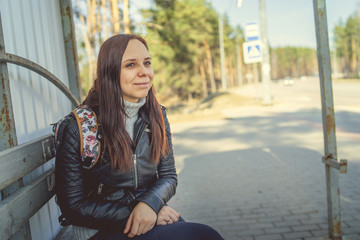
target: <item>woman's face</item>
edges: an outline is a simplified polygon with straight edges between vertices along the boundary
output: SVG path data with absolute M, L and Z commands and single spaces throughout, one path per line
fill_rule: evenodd
M 152 85 L 154 73 L 151 64 L 151 59 L 149 54 L 144 44 L 138 40 L 134 39 L 129 41 L 122 58 L 120 80 L 120 84 L 123 94 L 124 99 L 130 102 L 138 102 L 139 99 L 147 96 L 148 92 Z

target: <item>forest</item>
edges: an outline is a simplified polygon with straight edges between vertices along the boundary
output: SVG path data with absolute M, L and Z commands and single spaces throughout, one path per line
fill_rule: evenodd
M 208 0 L 152 0 L 151 7 L 147 9 L 141 9 L 137 16 L 131 16 L 130 11 L 132 2 L 128 0 L 76 0 L 73 5 L 78 47 L 78 51 L 82 90 L 82 94 L 86 95 L 95 77 L 96 59 L 99 48 L 104 40 L 117 33 L 133 33 L 141 35 L 147 40 L 152 58 L 152 65 L 155 72 L 154 84 L 158 93 L 164 96 L 176 96 L 180 99 L 185 100 L 196 98 L 204 98 L 221 89 L 221 72 L 219 38 L 219 22 L 223 21 L 223 31 L 225 55 L 225 69 L 228 88 L 259 82 L 261 78 L 261 64 L 244 64 L 242 54 L 242 45 L 244 41 L 244 34 L 242 26 L 231 26 L 227 16 L 220 16 Z M 360 64 L 359 60 L 360 36 L 360 18 L 358 13 L 354 12 L 345 22 L 340 21 L 333 30 L 335 38 L 335 47 L 332 53 L 332 68 L 340 77 L 353 78 L 359 78 Z M 298 78 L 302 76 L 312 76 L 318 72 L 316 49 L 294 46 L 278 47 L 274 48 L 270 47 L 271 78 L 275 80 L 287 77 Z
M 335 26 L 334 31 L 335 53 L 334 51 L 333 67 L 334 71 L 338 73 L 341 77 L 352 78 L 360 78 L 360 64 L 359 60 L 360 56 L 359 49 L 360 51 L 360 14 L 358 9 L 353 15 L 348 18 L 345 22 L 341 21 Z

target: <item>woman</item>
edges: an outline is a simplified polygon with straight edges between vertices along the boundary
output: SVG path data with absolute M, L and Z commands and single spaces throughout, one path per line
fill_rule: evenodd
M 144 39 L 135 35 L 122 34 L 111 37 L 103 43 L 98 56 L 97 75 L 94 85 L 89 94 L 82 104 L 84 108 L 89 109 L 97 116 L 98 128 L 96 137 L 100 147 L 100 159 L 90 166 L 84 166 L 80 152 L 82 141 L 78 123 L 74 114 L 65 118 L 60 125 L 58 135 L 61 140 L 56 153 L 56 188 L 59 205 L 64 216 L 73 226 L 74 234 L 77 239 L 127 239 L 132 238 L 141 240 L 152 239 L 171 239 L 175 240 L 196 239 L 218 240 L 222 238 L 216 231 L 206 225 L 185 222 L 177 211 L 166 205 L 175 192 L 177 180 L 172 148 L 170 128 L 167 120 L 165 111 L 156 100 L 152 84 L 154 75 L 151 65 L 151 59 Z

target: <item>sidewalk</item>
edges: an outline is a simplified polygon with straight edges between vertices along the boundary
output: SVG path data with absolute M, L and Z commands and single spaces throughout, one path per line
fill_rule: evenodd
M 268 240 L 287 239 L 328 240 L 327 207 L 325 177 L 325 167 L 321 160 L 323 152 L 323 141 L 320 109 L 307 108 L 303 106 L 295 109 L 290 104 L 286 107 L 246 107 L 238 109 L 228 110 L 228 119 L 220 120 L 172 124 L 172 128 L 179 182 L 177 193 L 169 204 L 180 212 L 186 220 L 204 223 L 213 227 L 229 240 Z M 343 128 L 338 135 L 338 148 L 341 155 L 349 159 L 348 173 L 340 176 L 343 239 L 360 240 L 360 168 L 359 141 L 360 133 Z M 341 118 L 337 124 L 346 126 L 351 119 L 359 126 L 360 113 L 353 112 L 350 119 Z

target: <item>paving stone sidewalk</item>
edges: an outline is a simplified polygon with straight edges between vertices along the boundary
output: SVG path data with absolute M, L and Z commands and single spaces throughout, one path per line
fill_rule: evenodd
M 179 169 L 179 183 L 176 196 L 168 204 L 178 210 L 186 220 L 204 223 L 214 227 L 228 240 L 281 240 L 285 239 L 320 240 L 328 240 L 327 207 L 324 164 L 321 162 L 323 143 L 321 124 L 321 115 L 307 110 L 301 110 L 290 113 L 271 113 L 265 116 L 249 115 L 225 120 L 193 123 L 172 124 L 176 158 Z M 360 163 L 358 155 L 357 159 L 353 159 L 346 175 L 340 175 L 343 239 L 360 240 Z M 350 150 L 359 148 L 358 135 L 355 140 L 350 138 L 343 140 Z M 358 112 L 354 118 L 360 119 Z

